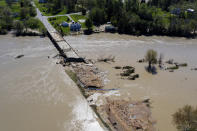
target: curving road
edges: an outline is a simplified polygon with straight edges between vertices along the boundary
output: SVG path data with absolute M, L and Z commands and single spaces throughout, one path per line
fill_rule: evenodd
M 60 16 L 67 16 L 71 21 L 75 21 L 69 16 L 72 15 L 76 14 L 81 15 L 81 12 L 67 14 L 61 15 L 47 16 L 43 16 L 39 9 L 37 8 L 34 2 L 32 2 L 32 5 L 36 8 L 37 16 L 36 17 L 45 25 L 46 29 L 50 32 L 57 32 L 55 28 L 49 23 L 48 18 Z

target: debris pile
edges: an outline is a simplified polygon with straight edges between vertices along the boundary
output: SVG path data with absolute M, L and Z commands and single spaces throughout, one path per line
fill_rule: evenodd
M 106 106 L 106 111 L 108 115 L 108 118 L 111 123 L 111 124 L 115 130 L 122 131 L 129 131 L 133 130 L 146 131 L 152 131 L 154 130 L 153 123 L 154 123 L 151 116 L 151 112 L 149 106 L 149 105 L 146 101 L 140 102 L 138 100 L 138 102 L 122 100 L 111 100 L 107 99 L 108 102 Z
M 101 88 L 103 87 L 103 83 L 101 79 L 98 75 L 96 70 L 92 67 L 87 65 L 80 64 L 82 65 L 75 66 L 74 68 L 74 72 L 75 70 L 78 80 L 78 81 L 81 87 L 88 88 Z
M 117 66 L 113 68 L 118 69 L 122 69 L 123 71 L 124 72 L 120 73 L 120 75 L 122 78 L 126 78 L 125 77 L 129 80 L 136 80 L 134 79 L 139 78 L 139 74 L 134 74 L 135 72 L 135 68 L 130 66 L 125 66 L 121 67 Z
M 102 57 L 98 58 L 98 60 L 96 61 L 101 62 L 115 62 L 115 56 L 111 56 L 111 55 L 107 57 Z

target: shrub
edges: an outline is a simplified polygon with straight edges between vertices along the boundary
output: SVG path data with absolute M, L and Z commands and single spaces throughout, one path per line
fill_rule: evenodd
M 29 21 L 28 19 L 26 23 L 28 28 L 34 29 L 38 29 L 40 26 L 40 21 L 39 20 L 34 18 L 30 18 Z
M 148 50 L 145 57 L 146 61 L 148 61 L 149 64 L 148 67 L 149 72 L 151 68 L 151 65 L 157 63 L 157 52 L 155 50 L 151 49 L 149 50 Z
M 35 17 L 37 15 L 36 11 L 34 7 L 30 7 L 29 12 L 30 16 Z
M 121 69 L 123 67 L 119 66 L 116 66 L 113 68 L 117 69 Z
M 176 126 L 178 130 L 183 131 L 196 131 L 197 129 L 197 107 L 195 108 L 189 105 L 186 105 L 182 108 L 178 109 L 178 111 L 177 112 L 173 114 L 173 121 Z
M 171 67 L 166 68 L 169 70 L 172 70 L 179 69 L 179 66 L 173 66 Z
M 83 8 L 82 11 L 82 15 L 86 15 L 86 9 Z

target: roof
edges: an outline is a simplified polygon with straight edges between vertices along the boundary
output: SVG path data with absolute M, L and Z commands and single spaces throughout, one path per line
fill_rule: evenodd
M 70 29 L 73 31 L 77 31 L 80 30 L 81 26 L 79 23 L 73 23 L 70 25 Z
M 48 1 L 46 0 L 39 0 L 39 3 L 46 3 Z
M 181 13 L 181 9 L 179 8 L 175 8 L 170 12 L 173 14 L 179 15 Z
M 64 27 L 68 27 L 70 25 L 68 23 L 64 21 L 63 23 L 62 21 L 61 25 Z
M 190 9 L 187 9 L 188 12 L 194 12 L 194 9 L 188 8 Z

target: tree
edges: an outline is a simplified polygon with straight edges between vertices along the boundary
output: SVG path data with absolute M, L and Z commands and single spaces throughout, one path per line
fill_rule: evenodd
M 159 62 L 159 67 L 162 67 L 163 62 L 163 58 L 164 58 L 163 54 L 160 54 L 158 64 Z
M 30 7 L 29 12 L 30 16 L 35 17 L 37 13 L 36 12 L 35 8 L 34 7 Z
M 21 19 L 26 19 L 28 16 L 29 12 L 28 8 L 24 8 L 26 7 L 22 8 L 21 7 L 20 14 Z
M 31 18 L 26 21 L 25 22 L 25 23 L 28 29 L 29 28 L 34 29 L 38 29 L 40 25 L 39 26 L 40 22 L 38 19 L 35 18 Z
M 152 49 L 151 49 L 147 51 L 145 58 L 149 65 L 148 66 L 148 71 L 150 71 L 153 63 L 154 65 L 157 61 L 157 52 Z
M 97 8 L 93 8 L 90 13 L 90 17 L 96 25 L 99 25 L 104 24 L 106 19 L 105 18 L 105 11 L 103 9 L 99 8 L 95 7 Z
M 15 25 L 16 33 L 18 35 L 20 35 L 23 31 L 24 30 L 24 26 L 22 22 L 20 21 L 16 21 L 14 25 Z
M 92 30 L 93 23 L 91 19 L 89 18 L 88 18 L 85 23 L 86 27 L 89 29 L 87 30 Z
M 181 131 L 196 131 L 197 129 L 197 107 L 195 108 L 189 105 L 185 105 L 184 107 L 179 109 L 176 113 L 173 114 L 173 120 L 174 124 L 176 124 L 178 130 Z
M 8 5 L 10 8 L 12 4 L 12 0 L 6 0 L 7 5 Z
M 7 29 L 8 29 L 8 30 L 12 28 L 13 20 L 11 15 L 11 11 L 10 8 L 6 7 L 4 7 L 0 13 L 1 19 L 0 17 L 0 22 L 2 26 L 2 28 Z

